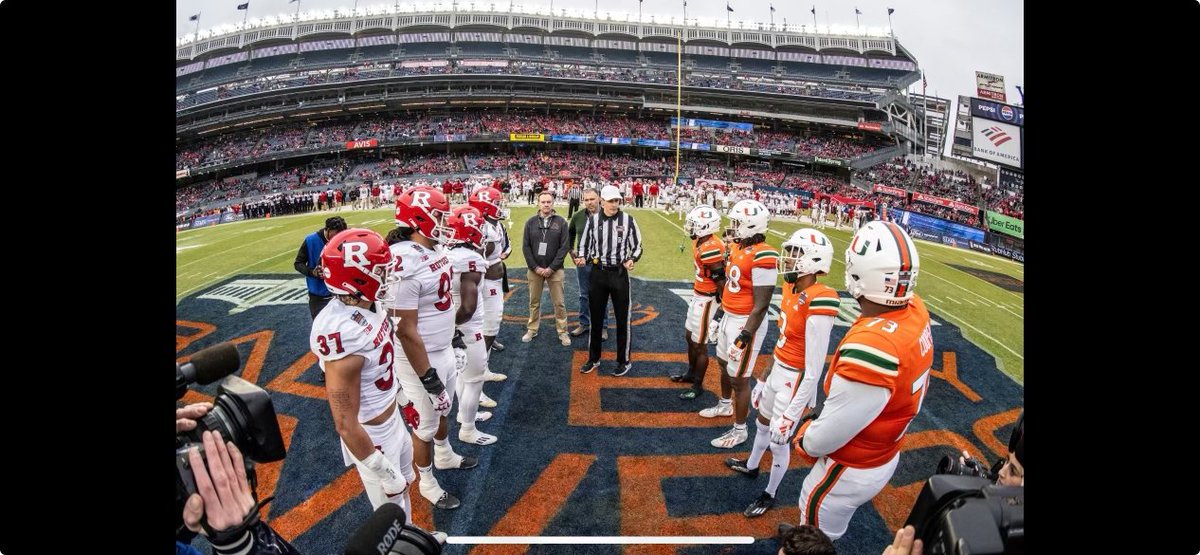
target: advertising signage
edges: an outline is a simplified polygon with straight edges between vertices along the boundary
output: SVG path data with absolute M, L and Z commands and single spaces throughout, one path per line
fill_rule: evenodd
M 972 98 L 971 107 L 971 112 L 973 116 L 979 117 L 1022 127 L 1024 122 L 1024 108 L 982 99 Z

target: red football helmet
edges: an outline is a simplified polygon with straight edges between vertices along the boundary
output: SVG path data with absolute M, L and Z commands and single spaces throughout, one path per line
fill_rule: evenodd
M 326 245 L 321 254 L 321 264 L 324 269 L 324 281 L 331 292 L 341 295 L 349 295 L 372 302 L 383 300 L 392 276 L 394 257 L 383 237 L 376 232 L 368 229 L 352 228 L 338 233 Z
M 489 187 L 482 187 L 477 189 L 468 197 L 468 205 L 479 210 L 483 216 L 494 220 L 505 219 L 508 217 L 508 211 L 504 204 L 504 195 L 500 190 Z
M 453 233 L 446 223 L 446 219 L 450 211 L 450 204 L 446 197 L 440 190 L 426 186 L 419 186 L 407 190 L 397 198 L 396 220 L 397 224 L 415 229 L 423 235 L 439 243 L 448 243 Z
M 471 206 L 460 206 L 455 208 L 447 219 L 447 223 L 453 231 L 451 242 L 458 243 L 466 243 L 477 249 L 482 246 L 483 237 L 482 226 L 484 222 L 482 214 L 479 210 Z

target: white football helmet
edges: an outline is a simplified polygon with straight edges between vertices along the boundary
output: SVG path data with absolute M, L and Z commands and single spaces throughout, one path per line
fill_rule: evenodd
M 736 203 L 729 212 L 729 230 L 734 239 L 746 239 L 760 233 L 764 234 L 768 231 L 769 213 L 766 207 L 758 201 L 747 198 Z
M 856 299 L 861 296 L 875 303 L 890 306 L 905 306 L 912 297 L 920 267 L 919 255 L 911 238 L 900 226 L 890 222 L 872 221 L 861 227 L 855 235 L 846 251 L 845 286 L 850 295 Z
M 684 230 L 692 239 L 716 233 L 720 226 L 721 220 L 720 212 L 711 206 L 707 205 L 700 205 L 689 212 L 685 221 Z
M 832 243 L 822 232 L 809 228 L 801 228 L 793 233 L 782 245 L 783 250 L 778 259 L 778 272 L 783 273 L 794 273 L 800 276 L 812 274 L 826 274 L 830 271 L 834 252 Z

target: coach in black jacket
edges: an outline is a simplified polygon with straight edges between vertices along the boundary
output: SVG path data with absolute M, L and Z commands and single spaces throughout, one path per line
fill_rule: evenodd
M 564 347 L 571 344 L 567 331 L 567 316 L 564 297 L 564 259 L 569 249 L 567 221 L 553 211 L 554 194 L 547 192 L 538 195 L 538 212 L 525 223 L 522 249 L 528 267 L 527 278 L 529 282 L 530 303 L 527 331 L 522 338 L 522 342 L 529 342 L 537 336 L 541 317 L 541 300 L 544 283 L 549 282 L 550 295 L 554 308 L 558 338 Z

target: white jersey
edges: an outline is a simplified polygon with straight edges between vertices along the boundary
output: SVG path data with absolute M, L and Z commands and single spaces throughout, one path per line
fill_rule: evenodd
M 418 311 L 418 331 L 428 353 L 448 348 L 453 335 L 454 321 L 453 301 L 451 291 L 454 274 L 450 261 L 441 247 L 426 248 L 413 241 L 402 241 L 389 246 L 396 259 L 400 281 L 388 305 L 391 309 Z
M 395 403 L 398 386 L 395 382 L 393 369 L 394 349 L 392 338 L 394 333 L 391 321 L 385 314 L 349 305 L 333 298 L 317 316 L 313 323 L 310 334 L 310 348 L 318 357 L 320 367 L 325 370 L 327 362 L 353 355 L 365 358 L 362 369 L 358 418 L 360 423 L 367 422 L 381 414 Z
M 490 255 L 485 254 L 486 260 L 490 266 L 499 263 L 502 255 L 506 254 L 511 251 L 511 246 L 506 229 L 502 222 L 498 221 L 494 223 L 485 220 L 483 228 L 484 236 L 484 247 L 483 252 L 488 253 L 488 244 L 496 244 L 496 246 Z
M 454 270 L 455 276 L 452 282 L 453 308 L 456 313 L 461 303 L 461 274 L 469 272 L 485 272 L 488 264 L 480 253 L 469 247 L 449 248 L 447 254 Z M 484 288 L 482 279 L 477 289 L 476 309 L 470 319 L 458 326 L 464 334 L 469 335 L 481 332 L 483 320 Z

